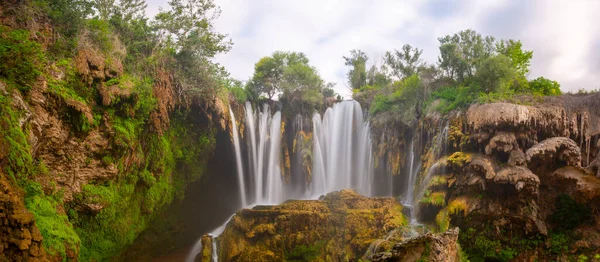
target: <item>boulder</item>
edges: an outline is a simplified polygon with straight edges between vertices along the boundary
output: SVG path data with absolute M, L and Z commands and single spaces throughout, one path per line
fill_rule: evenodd
M 537 197 L 539 188 L 540 182 L 539 178 L 528 169 L 524 167 L 520 167 L 508 167 L 503 169 L 490 179 L 492 183 L 498 184 L 511 185 L 515 188 L 518 193 L 524 192 L 529 195 Z
M 580 149 L 574 141 L 565 137 L 555 137 L 546 139 L 530 148 L 526 151 L 526 159 L 530 166 L 552 166 L 559 164 L 579 167 L 581 164 L 581 153 Z
M 458 241 L 459 228 L 454 228 L 442 233 L 435 234 L 431 233 L 426 234 L 415 237 L 396 244 L 392 248 L 390 251 L 382 252 L 371 255 L 369 259 L 372 261 L 399 261 L 408 262 L 421 261 L 448 262 L 459 261 L 458 254 L 458 248 L 457 239 Z
M 496 152 L 501 153 L 508 155 L 512 151 L 519 148 L 515 134 L 511 132 L 503 132 L 499 132 L 490 140 L 485 149 L 485 154 L 490 155 Z

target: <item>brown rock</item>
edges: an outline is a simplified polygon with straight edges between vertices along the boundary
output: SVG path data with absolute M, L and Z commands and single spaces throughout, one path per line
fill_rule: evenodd
M 507 154 L 519 147 L 517 143 L 515 134 L 511 132 L 506 132 L 500 131 L 491 139 L 485 149 L 485 154 L 490 155 L 495 152 L 499 152 L 502 153 Z
M 374 254 L 369 258 L 373 261 L 400 261 L 407 262 L 422 261 L 445 262 L 449 262 L 458 261 L 458 247 L 457 242 L 458 240 L 459 228 L 454 228 L 442 233 L 436 234 L 430 233 L 413 238 L 394 245 L 390 252 L 385 252 Z
M 358 260 L 364 255 L 373 239 L 382 238 L 391 230 L 408 223 L 402 214 L 402 206 L 390 198 L 366 198 L 348 189 L 328 194 L 321 200 L 301 200 L 289 201 L 277 206 L 257 206 L 252 209 L 244 209 L 238 212 L 227 225 L 223 233 L 218 240 L 220 258 L 224 261 L 281 261 L 287 258 L 284 256 L 303 246 L 318 250 L 318 257 L 325 260 L 340 261 L 346 258 L 352 260 Z M 301 260 L 306 258 L 293 258 Z
M 581 165 L 581 153 L 580 149 L 574 141 L 565 137 L 554 137 L 545 140 L 533 146 L 526 151 L 526 158 L 530 166 L 553 166 L 562 163 L 562 165 L 575 166 L 577 167 Z

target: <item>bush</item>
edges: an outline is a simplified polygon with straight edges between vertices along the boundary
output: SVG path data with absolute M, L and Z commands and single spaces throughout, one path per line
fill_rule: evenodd
M 42 72 L 43 64 L 45 61 L 45 56 L 41 44 L 30 39 L 30 32 L 25 30 L 10 30 L 9 28 L 0 25 L 0 62 L 0 76 L 6 77 L 7 80 L 17 85 L 20 90 L 25 91 L 30 90 L 35 81 Z
M 539 77 L 529 82 L 529 90 L 533 93 L 549 96 L 554 96 L 559 95 L 561 94 L 560 85 L 558 82 L 547 79 L 543 77 Z
M 248 98 L 247 93 L 245 89 L 241 87 L 233 87 L 229 89 L 229 90 L 231 94 L 235 99 L 236 101 L 240 103 L 244 103 Z

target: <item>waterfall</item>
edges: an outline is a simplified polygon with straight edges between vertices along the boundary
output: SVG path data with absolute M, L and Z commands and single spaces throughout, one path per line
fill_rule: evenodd
M 313 115 L 312 121 L 313 125 L 312 174 L 305 181 L 309 181 L 305 192 L 300 193 L 301 198 L 313 198 L 329 192 L 349 188 L 355 189 L 364 195 L 369 196 L 373 194 L 373 168 L 372 145 L 369 123 L 364 120 L 363 112 L 359 103 L 355 101 L 346 101 L 337 104 L 326 110 L 323 118 L 317 113 Z M 241 195 L 242 206 L 246 207 L 255 204 L 278 204 L 290 198 L 298 196 L 297 190 L 284 190 L 281 169 L 281 135 L 282 129 L 281 112 L 271 113 L 270 107 L 265 103 L 261 111 L 256 113 L 248 101 L 245 106 L 246 128 L 246 136 L 248 167 L 244 172 L 240 150 L 237 126 L 233 123 L 233 133 L 236 152 L 236 160 L 238 171 L 238 181 Z M 304 188 L 304 185 L 288 185 L 288 188 Z M 390 194 L 392 183 L 388 180 Z M 236 122 L 232 110 L 232 121 Z
M 214 262 L 218 262 L 218 253 L 217 244 L 216 246 L 217 237 L 221 235 L 225 229 L 227 227 L 226 226 L 233 217 L 233 215 L 232 215 L 222 225 L 216 228 L 210 233 L 209 234 L 212 238 L 212 244 L 211 248 L 212 252 L 211 260 Z M 195 258 L 202 250 L 202 238 L 200 238 L 195 244 L 188 255 L 185 260 L 187 262 L 194 262 Z
M 417 168 L 414 168 L 415 160 L 414 137 L 412 142 L 411 142 L 409 159 L 410 163 L 409 166 L 408 181 L 406 185 L 406 192 L 405 196 L 404 205 L 410 208 L 411 218 L 411 224 L 415 224 L 417 223 L 416 219 L 415 210 L 414 196 L 415 180 L 419 172 L 421 167 L 421 162 L 418 158 Z
M 251 203 L 247 203 L 242 207 L 246 207 L 250 204 L 278 204 L 284 200 L 280 166 L 281 156 L 281 112 L 276 112 L 272 115 L 269 107 L 266 103 L 260 112 L 256 113 L 248 101 L 245 106 L 246 126 L 247 134 L 246 139 L 248 150 L 249 167 L 247 172 L 248 176 L 248 183 L 243 183 L 245 179 L 239 180 L 242 182 L 240 186 L 246 189 L 240 192 L 253 194 L 253 198 Z M 241 162 L 241 156 L 236 155 L 236 160 Z M 238 169 L 243 169 L 243 167 L 238 167 Z M 256 136 L 258 133 L 258 140 Z
M 244 208 L 259 204 L 279 204 L 286 200 L 299 195 L 302 199 L 315 198 L 330 192 L 347 188 L 355 189 L 363 195 L 371 196 L 374 192 L 372 145 L 369 123 L 364 120 L 363 112 L 359 103 L 355 101 L 347 101 L 336 104 L 327 109 L 323 117 L 317 113 L 312 116 L 313 129 L 312 140 L 312 170 L 302 182 L 309 185 L 295 185 L 291 182 L 284 184 L 281 171 L 282 147 L 282 117 L 280 112 L 271 113 L 270 108 L 266 103 L 259 112 L 255 112 L 250 103 L 246 101 L 245 108 L 245 130 L 246 134 L 241 142 L 234 112 L 230 109 L 230 113 L 232 124 L 232 132 L 236 161 L 238 184 L 240 195 L 240 204 Z M 212 261 L 218 261 L 218 237 L 225 228 L 227 222 L 209 234 L 212 238 Z M 186 261 L 191 262 L 202 249 L 201 237 L 187 256 Z M 241 145 L 246 142 L 247 166 L 243 166 Z M 382 183 L 389 183 L 390 196 L 392 191 L 391 180 L 387 180 Z M 298 194 L 297 190 L 289 190 L 299 188 L 305 191 Z M 298 126 L 302 126 L 302 120 L 300 116 Z M 299 132 L 303 128 L 298 128 L 294 132 Z
M 232 129 L 234 144 L 236 159 L 237 172 L 238 180 L 238 184 L 240 192 L 240 198 L 241 206 L 244 207 L 247 205 L 245 188 L 244 183 L 243 169 L 241 157 L 241 152 L 237 125 L 234 114 L 230 106 L 229 109 L 230 114 L 231 118 L 232 124 L 233 131 Z
M 347 101 L 336 104 L 327 109 L 323 118 L 318 113 L 313 116 L 313 171 L 309 189 L 312 197 L 345 188 L 352 188 L 358 190 L 361 194 L 369 196 L 373 194 L 373 172 L 372 145 L 369 124 L 363 120 L 363 113 L 359 103 L 355 101 Z
M 444 124 L 439 126 L 439 131 L 432 146 L 433 155 L 437 161 L 427 169 L 427 172 L 418 186 L 414 181 L 409 182 L 410 194 L 409 196 L 410 202 L 408 202 L 411 206 L 411 223 L 416 224 L 416 219 L 419 209 L 418 211 L 419 204 L 416 202 L 423 198 L 425 192 L 434 174 L 439 173 L 438 168 L 445 168 L 445 164 L 440 166 L 439 160 L 442 156 L 447 150 L 447 143 L 448 137 L 449 125 L 446 121 Z M 415 193 L 414 188 L 418 188 Z M 419 169 L 420 167 L 420 160 L 419 159 Z M 418 195 L 414 198 L 414 194 Z M 414 156 L 414 155 L 411 151 L 411 155 Z M 411 170 L 412 168 L 412 161 L 411 163 Z

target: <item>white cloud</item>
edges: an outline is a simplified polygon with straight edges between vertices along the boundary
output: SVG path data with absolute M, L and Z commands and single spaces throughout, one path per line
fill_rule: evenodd
M 430 63 L 435 63 L 438 55 L 438 43 L 437 38 L 470 28 L 486 35 L 523 40 L 525 47 L 534 51 L 531 77 L 542 75 L 559 81 L 565 91 L 583 88 L 597 88 L 600 84 L 600 69 L 596 60 L 599 56 L 597 48 L 600 44 L 600 25 L 593 16 L 600 12 L 600 2 L 581 0 L 568 1 L 564 0 L 527 2 L 500 0 L 430 1 L 408 0 L 400 1 L 318 0 L 293 1 L 273 0 L 252 1 L 244 0 L 214 0 L 222 8 L 222 16 L 214 23 L 218 32 L 229 34 L 234 42 L 231 52 L 217 56 L 217 61 L 224 65 L 236 79 L 246 80 L 252 75 L 254 62 L 276 50 L 304 52 L 326 81 L 337 82 L 336 91 L 349 96 L 345 76 L 346 69 L 342 56 L 347 55 L 351 49 L 362 49 L 370 56 L 371 62 L 380 63 L 380 57 L 385 51 L 400 47 L 406 43 L 424 49 L 424 57 Z M 159 5 L 166 6 L 166 0 L 149 0 L 148 12 L 152 15 L 156 13 Z

